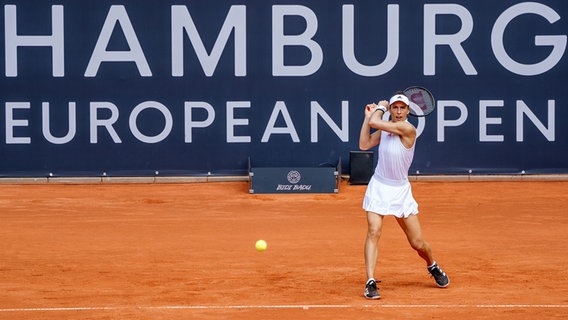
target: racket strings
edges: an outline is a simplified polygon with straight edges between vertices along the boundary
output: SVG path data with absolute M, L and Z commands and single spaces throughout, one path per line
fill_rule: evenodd
M 423 88 L 419 87 L 411 87 L 404 91 L 410 101 L 410 113 L 415 116 L 424 116 L 430 114 L 435 108 L 435 102 L 433 97 L 430 92 Z

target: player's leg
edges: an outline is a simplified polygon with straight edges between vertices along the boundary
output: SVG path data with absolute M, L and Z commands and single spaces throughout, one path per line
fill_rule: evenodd
M 399 225 L 404 231 L 410 244 L 426 262 L 428 270 L 435 280 L 437 285 L 440 287 L 447 287 L 449 284 L 449 278 L 434 260 L 430 246 L 426 241 L 424 241 L 419 220 L 416 215 L 411 215 L 407 218 L 396 218 Z
M 377 260 L 378 258 L 378 242 L 381 235 L 383 222 L 383 216 L 371 212 L 367 212 L 367 217 L 368 227 L 364 250 L 365 255 L 365 259 L 366 271 L 368 279 L 373 278 Z
M 371 212 L 367 212 L 367 218 L 368 228 L 365 242 L 364 251 L 366 270 L 368 280 L 366 284 L 365 297 L 369 299 L 378 299 L 380 298 L 374 277 L 374 273 L 378 257 L 378 242 L 382 232 L 383 216 Z
M 421 227 L 419 220 L 417 215 L 411 215 L 406 218 L 398 218 L 396 219 L 399 225 L 405 233 L 409 243 L 414 250 L 416 250 L 420 257 L 422 257 L 426 262 L 428 267 L 434 263 L 434 260 L 430 246 L 423 238 Z

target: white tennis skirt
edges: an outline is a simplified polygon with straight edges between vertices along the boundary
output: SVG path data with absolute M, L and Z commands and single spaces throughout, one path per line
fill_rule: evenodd
M 371 178 L 366 190 L 365 196 L 363 202 L 363 210 L 382 215 L 393 215 L 399 218 L 407 218 L 409 215 L 418 214 L 418 205 L 412 194 L 410 182 L 407 180 L 392 180 L 380 177 L 375 174 Z

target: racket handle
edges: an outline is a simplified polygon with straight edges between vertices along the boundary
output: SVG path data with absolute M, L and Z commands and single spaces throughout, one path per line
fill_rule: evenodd
M 367 111 L 370 111 L 371 110 L 370 106 L 368 106 L 366 107 Z

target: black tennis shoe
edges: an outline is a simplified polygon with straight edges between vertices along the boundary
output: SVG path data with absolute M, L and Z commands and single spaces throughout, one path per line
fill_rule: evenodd
M 435 280 L 437 285 L 442 288 L 448 286 L 450 282 L 449 278 L 441 268 L 435 263 L 434 264 L 434 265 L 428 268 L 429 273 L 430 273 Z
M 380 297 L 376 283 L 376 281 L 372 279 L 366 283 L 366 288 L 364 294 L 365 298 L 370 299 L 379 299 Z

